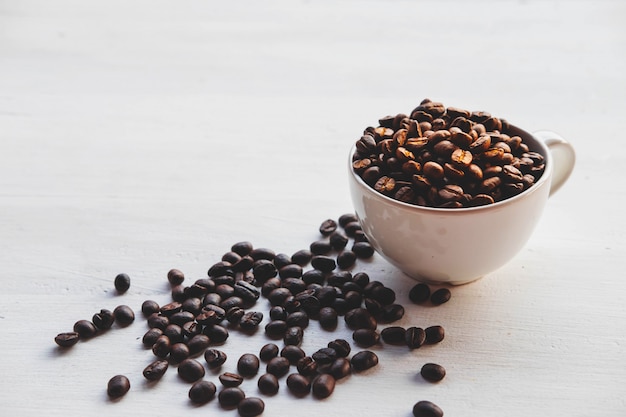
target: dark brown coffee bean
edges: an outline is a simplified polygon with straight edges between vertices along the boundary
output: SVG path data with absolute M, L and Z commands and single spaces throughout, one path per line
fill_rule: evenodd
M 182 342 L 184 338 L 182 331 L 182 329 L 180 326 L 173 324 L 169 324 L 164 330 L 164 335 L 167 336 L 172 344 Z
M 344 228 L 347 224 L 358 221 L 356 214 L 352 213 L 347 213 L 342 215 L 338 218 L 338 222 L 341 227 Z
M 398 326 L 391 326 L 386 328 L 381 331 L 380 335 L 383 341 L 388 344 L 397 345 L 402 345 L 406 344 L 406 332 L 405 328 Z
M 235 373 L 230 372 L 226 372 L 221 374 L 218 378 L 224 387 L 236 387 L 242 384 L 243 380 L 243 376 Z
M 92 318 L 93 325 L 99 330 L 107 330 L 111 328 L 115 320 L 113 313 L 107 309 L 101 309 L 99 313 L 94 314 Z
M 74 346 L 80 339 L 80 336 L 78 332 L 66 332 L 58 334 L 55 338 L 55 343 L 61 347 L 66 348 Z
M 382 310 L 379 316 L 379 321 L 385 323 L 389 323 L 397 321 L 401 319 L 404 315 L 405 311 L 403 306 L 399 304 L 390 304 L 392 305 L 383 306 Z
M 300 346 L 303 340 L 303 329 L 299 327 L 288 327 L 283 338 L 285 345 L 291 345 Z
M 260 350 L 259 355 L 260 360 L 267 362 L 274 358 L 278 356 L 279 352 L 279 348 L 276 344 L 272 343 L 268 343 L 263 346 Z
M 428 300 L 431 293 L 430 288 L 427 284 L 421 283 L 417 283 L 419 284 L 414 285 L 409 292 L 409 299 L 414 303 L 419 304 L 424 302 Z
M 208 366 L 212 369 L 218 368 L 223 365 L 227 361 L 227 357 L 226 353 L 220 350 L 216 349 L 207 349 L 204 354 L 205 361 L 207 362 Z
M 228 329 L 225 326 L 217 325 L 212 325 L 206 326 L 203 330 L 203 334 L 207 335 L 213 344 L 219 344 L 224 342 L 228 339 L 229 335 Z
M 210 343 L 210 338 L 204 334 L 200 334 L 194 336 L 188 340 L 187 345 L 189 350 L 189 354 L 192 356 L 202 353 L 209 347 Z
M 315 397 L 321 399 L 329 397 L 333 392 L 335 387 L 336 381 L 334 377 L 330 374 L 320 374 L 312 381 L 311 388 L 312 392 Z
M 177 313 L 176 313 L 169 317 L 170 323 L 173 324 L 177 325 L 182 327 L 182 325 L 188 322 L 191 322 L 195 320 L 195 315 L 192 313 L 188 311 L 181 311 Z
M 310 250 L 313 255 L 326 255 L 330 253 L 333 249 L 333 248 L 330 242 L 325 240 L 319 240 L 321 241 L 316 241 L 311 243 L 309 247 Z
M 336 339 L 327 343 L 327 347 L 332 348 L 336 353 L 338 357 L 345 357 L 349 356 L 351 349 L 349 342 L 343 339 Z
M 299 347 L 295 345 L 286 345 L 280 352 L 280 356 L 287 358 L 292 365 L 295 365 L 302 358 L 306 356 L 305 352 Z
M 360 372 L 364 371 L 378 365 L 378 356 L 374 352 L 366 350 L 367 351 L 361 351 L 357 353 L 352 357 L 351 362 L 352 367 L 355 371 Z
M 163 335 L 158 337 L 152 347 L 152 352 L 153 350 L 154 355 L 160 358 L 165 358 L 170 352 L 172 343 L 171 345 L 170 338 L 165 335 Z
M 143 371 L 143 376 L 149 381 L 156 381 L 162 378 L 169 366 L 168 360 L 157 360 L 148 365 Z
M 115 322 L 120 326 L 125 327 L 129 325 L 134 321 L 135 317 L 133 310 L 129 307 L 125 305 L 120 305 L 113 310 L 113 314 L 115 318 Z
M 278 270 L 274 264 L 269 260 L 263 260 L 263 259 L 255 262 L 253 266 L 253 273 L 256 280 L 262 283 L 269 279 L 274 277 L 278 275 Z
M 371 258 L 374 254 L 374 249 L 369 242 L 362 241 L 354 243 L 351 249 L 359 259 L 367 259 Z
M 409 327 L 405 333 L 405 342 L 407 346 L 411 349 L 415 349 L 421 347 L 425 343 L 426 335 L 424 329 L 417 327 Z
M 183 283 L 184 279 L 184 273 L 181 271 L 177 269 L 171 269 L 167 274 L 167 278 L 170 284 L 173 286 L 181 285 Z
M 205 374 L 205 369 L 201 363 L 193 359 L 184 359 L 178 366 L 178 374 L 180 378 L 187 382 L 194 382 L 202 378 Z
M 343 357 L 339 357 L 332 363 L 328 369 L 328 373 L 329 373 L 337 380 L 345 377 L 351 374 L 351 363 L 347 358 Z
M 160 312 L 160 307 L 158 303 L 156 301 L 152 300 L 145 300 L 142 304 L 141 309 L 143 314 L 146 318 L 151 316 L 152 314 Z
M 443 417 L 443 412 L 440 407 L 429 401 L 424 400 L 416 403 L 413 407 L 412 412 L 414 417 Z
M 154 345 L 158 338 L 163 335 L 163 331 L 161 329 L 155 328 L 150 328 L 144 335 L 142 339 L 142 342 L 145 347 L 150 348 Z
M 130 287 L 131 282 L 130 277 L 127 275 L 129 274 L 121 273 L 115 277 L 114 281 L 114 285 L 118 293 L 122 294 L 126 292 Z
M 445 369 L 443 366 L 433 363 L 427 363 L 422 366 L 420 372 L 421 376 L 428 381 L 433 382 L 439 382 L 445 377 L 446 373 Z
M 356 253 L 350 250 L 343 250 L 337 257 L 336 262 L 340 269 L 347 269 L 351 268 L 355 264 L 357 257 Z
M 245 397 L 245 392 L 238 387 L 226 387 L 219 392 L 218 396 L 218 400 L 220 404 L 223 408 L 230 409 L 236 407 Z
M 313 255 L 311 251 L 310 250 L 302 249 L 304 250 L 299 250 L 294 253 L 291 257 L 293 263 L 303 266 L 307 265 L 310 261 Z
M 328 219 L 328 220 L 323 221 L 319 228 L 320 233 L 325 236 L 327 236 L 334 232 L 337 228 L 337 226 L 338 226 L 336 221 L 332 219 Z M 374 141 L 374 145 L 375 147 L 375 143 Z
M 347 312 L 344 317 L 345 321 L 349 328 L 354 330 L 363 328 L 376 330 L 377 324 L 376 320 L 369 311 L 363 308 L 355 308 Z
M 192 385 L 189 391 L 188 396 L 191 401 L 196 404 L 203 404 L 207 403 L 212 400 L 215 396 L 217 389 L 213 382 L 203 380 L 197 382 Z
M 441 342 L 444 338 L 445 334 L 444 327 L 437 325 L 435 326 L 430 326 L 425 329 L 425 338 L 426 336 L 425 343 L 428 344 L 435 344 Z
M 289 360 L 284 357 L 278 356 L 271 359 L 268 363 L 266 367 L 266 372 L 270 374 L 274 375 L 279 378 L 285 375 L 289 372 L 290 364 Z
M 259 377 L 257 384 L 259 390 L 262 394 L 267 395 L 274 395 L 278 392 L 279 388 L 279 383 L 277 377 L 271 374 L 267 373 Z
M 266 248 L 255 248 L 250 251 L 249 255 L 256 261 L 261 260 L 267 260 L 271 261 L 275 258 L 276 254 L 272 249 Z
M 302 397 L 308 395 L 311 390 L 311 384 L 308 378 L 298 373 L 293 373 L 288 376 L 286 380 L 287 387 L 288 387 L 291 393 L 297 397 Z
M 121 397 L 125 395 L 130 389 L 130 382 L 126 376 L 122 375 L 116 375 L 109 380 L 107 386 L 107 395 L 112 399 L 116 399 Z
M 75 323 L 73 327 L 73 331 L 79 334 L 81 339 L 88 339 L 96 335 L 98 331 L 96 327 L 91 321 L 85 320 L 80 320 Z
M 333 271 L 336 267 L 336 260 L 331 257 L 323 255 L 315 255 L 311 260 L 311 266 L 314 268 L 323 272 L 329 272 Z
M 319 349 L 310 356 L 320 365 L 328 365 L 332 363 L 338 356 L 336 351 L 333 348 L 328 347 Z
M 348 237 L 353 238 L 355 237 L 356 233 L 362 230 L 361 224 L 357 221 L 354 221 L 347 224 L 343 227 L 344 231 Z
M 169 354 L 169 358 L 173 364 L 179 363 L 186 359 L 190 357 L 190 351 L 186 344 L 179 342 L 181 343 L 176 343 L 172 345 Z
M 296 311 L 287 315 L 286 324 L 289 327 L 299 327 L 303 329 L 308 327 L 310 321 L 308 316 L 305 312 L 301 311 Z
M 239 403 L 237 408 L 238 412 L 241 417 L 255 417 L 261 415 L 264 411 L 265 405 L 262 399 L 255 397 L 246 397 Z
M 332 307 L 323 307 L 319 310 L 318 319 L 321 327 L 326 330 L 332 330 L 336 328 L 338 323 L 338 315 L 336 310 Z
M 316 374 L 318 370 L 319 365 L 313 358 L 309 356 L 305 356 L 297 361 L 296 368 L 301 375 L 308 376 L 312 376 Z
M 380 334 L 376 330 L 372 329 L 368 329 L 362 328 L 363 329 L 358 329 L 353 332 L 353 339 L 358 346 L 365 347 L 370 347 L 378 343 L 380 339 Z
M 231 246 L 231 251 L 235 252 L 241 256 L 245 256 L 249 254 L 253 249 L 253 246 L 251 242 L 246 241 L 242 241 L 236 243 Z
M 440 305 L 445 303 L 449 301 L 451 297 L 451 293 L 449 289 L 445 288 L 441 288 L 432 293 L 432 294 L 430 298 L 431 303 L 435 305 Z
M 275 339 L 284 337 L 288 327 L 286 322 L 282 320 L 273 320 L 268 323 L 265 327 L 265 332 L 268 337 Z
M 244 353 L 239 359 L 237 363 L 237 369 L 240 374 L 245 377 L 251 377 L 256 375 L 259 369 L 260 363 L 259 358 L 255 355 L 251 353 Z
M 241 319 L 239 323 L 240 328 L 247 331 L 256 329 L 259 325 L 263 319 L 263 313 L 256 311 L 252 311 L 244 314 Z

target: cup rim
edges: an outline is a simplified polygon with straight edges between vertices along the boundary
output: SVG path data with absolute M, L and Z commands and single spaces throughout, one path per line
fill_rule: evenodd
M 529 138 L 534 142 L 530 150 L 541 153 L 545 160 L 545 166 L 544 171 L 538 181 L 534 183 L 531 187 L 514 196 L 499 201 L 492 204 L 470 207 L 453 208 L 422 206 L 403 202 L 392 198 L 377 191 L 366 183 L 354 170 L 352 164 L 352 158 L 356 149 L 356 145 L 354 142 L 350 148 L 348 160 L 348 169 L 352 178 L 357 183 L 360 188 L 365 189 L 367 193 L 388 203 L 405 209 L 417 212 L 428 212 L 436 214 L 446 215 L 463 214 L 468 212 L 494 210 L 513 204 L 518 200 L 524 198 L 538 190 L 551 177 L 552 167 L 552 158 L 549 150 L 546 144 L 532 134 L 514 125 L 509 124 L 509 131 L 514 134 L 522 137 L 525 142 Z M 536 145 L 540 150 L 534 149 Z

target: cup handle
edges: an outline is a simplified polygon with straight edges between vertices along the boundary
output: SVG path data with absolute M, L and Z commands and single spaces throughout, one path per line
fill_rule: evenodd
M 553 161 L 553 175 L 550 190 L 550 196 L 560 189 L 568 179 L 572 172 L 575 164 L 576 156 L 573 146 L 559 135 L 551 131 L 544 130 L 532 133 L 536 138 L 544 142 L 550 150 Z

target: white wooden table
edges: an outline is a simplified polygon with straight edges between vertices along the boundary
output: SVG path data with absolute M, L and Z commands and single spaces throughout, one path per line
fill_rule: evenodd
M 406 296 L 413 283 L 379 257 L 356 268 L 394 288 L 407 310 L 400 326 L 442 324 L 448 335 L 440 345 L 411 350 L 386 345 L 375 348 L 381 364 L 371 371 L 342 380 L 328 400 L 295 399 L 282 383 L 280 394 L 266 399 L 266 416 L 410 416 L 413 403 L 425 399 L 439 404 L 447 416 L 626 416 L 625 189 L 623 182 L 623 126 L 626 86 L 626 3 L 619 1 L 334 2 L 328 1 L 271 2 L 6 0 L 0 3 L 0 330 L 0 407 L 4 416 L 64 415 L 238 415 L 219 408 L 216 400 L 200 408 L 188 405 L 188 384 L 179 380 L 173 367 L 157 385 L 147 386 L 140 373 L 153 356 L 140 345 L 147 324 L 139 314 L 133 326 L 114 330 L 64 352 L 55 347 L 53 336 L 101 309 L 127 303 L 138 312 L 143 299 L 170 300 L 165 274 L 171 267 L 185 271 L 189 281 L 206 276 L 207 269 L 238 240 L 290 254 L 317 239 L 320 221 L 351 211 L 345 166 L 348 150 L 363 129 L 384 115 L 410 111 L 425 96 L 453 106 L 489 111 L 531 131 L 549 128 L 569 139 L 577 149 L 578 163 L 569 183 L 552 198 L 531 241 L 516 258 L 500 270 L 470 285 L 452 288 L 452 300 L 439 308 L 412 305 Z M 262 331 L 249 338 L 233 333 L 224 347 L 230 359 L 222 370 L 234 370 L 235 359 L 243 352 L 256 352 L 267 340 Z M 343 324 L 332 334 L 313 323 L 306 334 L 304 348 L 310 352 L 336 337 L 352 338 Z M 106 380 L 119 372 L 131 378 L 132 390 L 118 403 L 106 400 Z M 447 367 L 447 377 L 438 384 L 426 383 L 417 376 L 422 364 L 433 361 Z M 120 296 L 113 289 L 113 277 L 122 271 L 132 276 L 131 290 Z M 243 382 L 248 395 L 258 395 L 254 379 Z M 208 371 L 206 378 L 217 383 L 217 374 Z

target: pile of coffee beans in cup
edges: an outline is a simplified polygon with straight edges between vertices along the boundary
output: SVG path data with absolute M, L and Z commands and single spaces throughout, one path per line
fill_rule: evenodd
M 368 126 L 356 143 L 352 164 L 353 171 L 376 191 L 401 202 L 422 206 L 448 208 L 460 208 L 487 205 L 512 197 L 531 187 L 544 172 L 545 165 L 543 155 L 530 149 L 520 136 L 511 132 L 507 121 L 483 111 L 470 111 L 452 107 L 446 107 L 441 103 L 426 99 L 408 114 L 400 114 L 381 118 L 377 127 Z
M 265 405 L 263 398 L 246 395 L 242 388 L 243 380 L 257 378 L 258 393 L 268 397 L 275 395 L 283 384 L 296 399 L 308 396 L 323 399 L 333 395 L 337 381 L 353 373 L 363 373 L 378 366 L 379 358 L 371 347 L 384 344 L 404 347 L 411 350 L 440 343 L 445 337 L 443 326 L 435 325 L 424 328 L 416 326 L 403 327 L 393 324 L 404 316 L 404 307 L 397 302 L 395 291 L 364 272 L 353 272 L 357 261 L 373 257 L 374 251 L 365 237 L 355 214 L 344 214 L 337 220 L 327 219 L 318 227 L 321 237 L 305 248 L 288 255 L 244 241 L 235 243 L 208 271 L 207 277 L 185 284 L 185 274 L 177 268 L 167 272 L 172 297 L 163 303 L 145 299 L 140 308 L 149 329 L 141 337 L 142 345 L 153 355 L 143 372 L 143 377 L 150 382 L 160 381 L 167 371 L 174 367 L 180 380 L 190 384 L 188 400 L 197 407 L 216 399 L 222 409 L 237 409 L 241 417 L 253 417 L 264 413 Z M 131 307 L 122 304 L 112 311 L 104 309 L 93 315 L 91 321 L 83 319 L 75 323 L 73 331 L 59 334 L 54 340 L 62 348 L 69 348 L 79 342 L 104 333 L 116 323 L 118 327 L 130 326 L 135 317 Z M 307 353 L 303 348 L 307 327 L 316 319 L 322 329 L 331 332 L 339 326 L 341 318 L 352 333 L 352 341 L 333 337 Z M 235 358 L 230 358 L 226 343 L 233 332 L 244 336 L 264 331 L 268 343 Z M 432 292 L 428 284 L 415 284 L 409 293 L 409 300 L 416 304 L 441 305 L 450 299 L 450 291 L 445 287 Z M 108 380 L 107 393 L 111 399 L 119 399 L 131 390 L 129 377 L 119 374 Z M 429 362 L 419 372 L 425 381 L 438 382 L 445 377 L 445 368 Z M 129 282 L 126 274 L 119 274 L 115 281 L 118 294 L 127 291 L 130 285 L 120 284 Z M 218 375 L 216 382 L 207 380 L 206 368 Z M 220 371 L 225 364 L 232 365 L 233 371 Z M 266 299 L 265 309 L 260 309 L 260 298 Z M 425 410 L 423 404 L 414 410 Z

